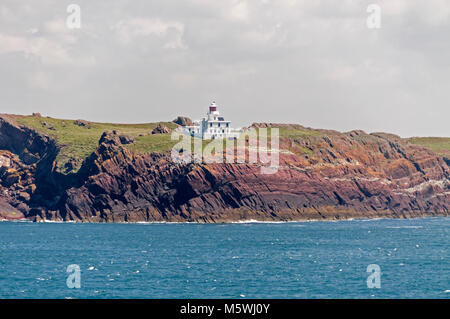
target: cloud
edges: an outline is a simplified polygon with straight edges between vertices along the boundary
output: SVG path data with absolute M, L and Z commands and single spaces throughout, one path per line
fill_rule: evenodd
M 7 7 L 3 5 L 1 6 L 0 7 L 0 16 L 1 18 L 6 20 L 7 19 L 12 19 L 13 16 L 11 10 Z
M 73 30 L 68 28 L 64 19 L 60 18 L 57 18 L 52 20 L 46 21 L 43 26 L 43 31 L 48 35 L 52 36 L 53 39 L 63 44 L 68 44 L 72 45 L 77 43 L 80 36 L 88 36 L 87 32 L 84 32 L 86 28 L 79 30 Z
M 75 62 L 69 55 L 67 51 L 63 46 L 58 43 L 49 40 L 43 37 L 38 37 L 28 40 L 27 39 L 27 44 L 22 51 L 27 55 L 31 56 L 38 57 L 43 64 L 53 65 L 66 64 L 71 64 Z
M 450 12 L 450 3 L 446 0 L 429 0 L 425 2 L 416 0 L 415 1 L 407 0 L 398 0 L 394 1 L 384 0 L 381 3 L 382 12 L 389 16 L 396 16 L 397 18 L 408 17 L 412 17 L 418 22 L 420 22 L 435 26 L 449 24 Z
M 44 24 L 44 29 L 49 32 L 52 33 L 56 34 L 61 33 L 68 33 L 70 29 L 67 27 L 66 22 L 65 20 L 61 18 L 57 18 L 49 21 L 46 21 Z
M 40 71 L 36 71 L 38 72 L 32 72 L 29 76 L 28 80 L 30 85 L 36 88 L 43 89 L 47 90 L 51 88 L 52 82 L 48 73 Z
M 26 39 L 19 37 L 5 35 L 0 33 L 0 53 L 22 52 L 26 51 L 28 46 Z
M 154 36 L 165 41 L 162 47 L 176 49 L 185 48 L 185 45 L 183 44 L 184 24 L 176 21 L 167 21 L 159 19 L 132 18 L 125 20 L 121 20 L 112 28 L 115 30 L 119 40 L 123 44 L 129 44 L 133 41 L 140 38 Z
M 11 53 L 18 53 L 23 54 L 26 59 L 39 62 L 45 65 L 68 65 L 87 66 L 95 64 L 95 59 L 91 57 L 72 57 L 64 46 L 60 43 L 41 36 L 33 37 L 26 37 L 12 36 L 0 33 L 0 54 Z M 31 33 L 32 34 L 36 33 L 34 29 Z
M 231 16 L 233 19 L 246 21 L 247 20 L 248 20 L 249 15 L 249 11 L 247 3 L 244 1 L 235 1 L 231 6 Z
M 389 131 L 402 135 L 449 135 L 450 100 L 449 63 L 450 2 L 446 0 L 380 0 L 382 25 L 381 29 L 366 28 L 367 7 L 373 0 L 312 1 L 308 0 L 224 0 L 220 1 L 200 0 L 172 1 L 121 0 L 112 2 L 79 0 L 82 16 L 82 29 L 70 30 L 65 27 L 67 4 L 57 4 L 52 0 L 42 0 L 37 7 L 32 0 L 4 0 L 0 6 L 0 85 L 10 94 L 3 102 L 13 112 L 25 112 L 31 100 L 34 109 L 53 116 L 80 118 L 100 121 L 133 122 L 166 120 L 182 114 L 196 118 L 202 116 L 209 102 L 216 99 L 225 115 L 237 125 L 247 125 L 253 121 L 294 122 L 313 127 L 331 128 L 344 131 L 359 128 L 369 131 Z

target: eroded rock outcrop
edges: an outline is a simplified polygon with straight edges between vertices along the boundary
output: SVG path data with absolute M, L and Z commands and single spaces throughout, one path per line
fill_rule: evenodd
M 314 157 L 292 153 L 281 154 L 281 166 L 277 174 L 262 175 L 259 166 L 247 164 L 201 164 L 179 165 L 173 164 L 168 155 L 160 154 L 134 155 L 121 146 L 114 136 L 103 135 L 99 149 L 85 162 L 83 169 L 86 179 L 82 187 L 69 189 L 56 218 L 63 220 L 105 221 L 111 222 L 124 221 L 179 221 L 220 222 L 250 219 L 265 220 L 285 220 L 393 217 L 415 217 L 429 215 L 447 215 L 449 207 L 449 171 L 445 162 L 430 151 L 413 146 L 400 144 L 387 137 L 352 132 L 338 136 L 321 137 L 320 147 L 313 150 Z M 348 137 L 352 134 L 364 139 L 359 143 Z M 355 144 L 365 149 L 356 149 Z
M 159 124 L 152 130 L 151 134 L 160 134 L 171 133 L 171 129 L 164 125 L 160 124 Z
M 430 150 L 407 143 L 398 136 L 382 133 L 367 134 L 361 130 L 342 133 L 332 131 L 319 130 L 301 136 L 283 137 L 280 141 L 280 167 L 276 174 L 261 174 L 260 166 L 255 164 L 175 164 L 167 153 L 136 154 L 128 150 L 117 133 L 104 133 L 100 139 L 98 148 L 83 163 L 77 174 L 61 179 L 50 167 L 46 179 L 38 178 L 37 170 L 49 166 L 45 159 L 51 158 L 52 147 L 47 146 L 47 153 L 39 154 L 39 160 L 32 164 L 22 161 L 25 151 L 16 146 L 1 144 L 10 151 L 2 153 L 3 158 L 8 158 L 15 168 L 19 177 L 18 182 L 13 172 L 8 173 L 9 179 L 1 177 L 2 190 L 8 192 L 0 197 L 0 208 L 5 205 L 32 220 L 52 220 L 102 222 L 141 221 L 176 221 L 223 222 L 253 219 L 258 220 L 290 220 L 392 217 L 400 218 L 441 215 L 448 216 L 450 207 L 449 167 L 445 160 Z M 52 189 L 46 189 L 46 198 L 41 189 L 51 182 L 58 185 Z M 40 139 L 31 133 L 33 139 Z
M 178 116 L 177 118 L 173 120 L 173 123 L 183 126 L 189 126 L 193 124 L 192 120 L 190 118 L 181 116 Z

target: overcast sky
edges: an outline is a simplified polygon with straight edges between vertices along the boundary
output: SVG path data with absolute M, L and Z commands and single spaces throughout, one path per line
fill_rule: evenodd
M 362 129 L 368 132 L 385 131 L 405 136 L 450 136 L 450 0 L 388 0 L 384 1 L 314 0 L 216 0 L 153 1 L 137 0 L 72 1 L 50 0 L 31 1 L 1 0 L 0 5 L 0 113 L 30 114 L 36 112 L 55 117 L 107 122 L 149 122 L 174 119 L 178 114 L 200 120 L 212 100 L 216 101 L 222 114 L 237 127 L 257 122 L 299 123 L 306 126 L 344 131 Z M 69 29 L 66 25 L 67 5 L 77 3 L 81 9 L 81 29 Z M 381 29 L 369 29 L 366 24 L 368 6 L 371 2 L 381 6 Z

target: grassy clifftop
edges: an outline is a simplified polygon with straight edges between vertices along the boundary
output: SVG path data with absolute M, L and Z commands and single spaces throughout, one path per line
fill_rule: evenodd
M 411 138 L 406 139 L 411 143 L 423 146 L 428 148 L 432 150 L 438 154 L 448 156 L 450 157 L 450 138 L 448 137 L 415 137 Z
M 74 172 L 78 170 L 83 160 L 91 154 L 96 148 L 99 140 L 103 132 L 116 130 L 121 134 L 127 135 L 134 138 L 134 143 L 125 146 L 135 152 L 142 153 L 146 153 L 154 151 L 166 151 L 171 149 L 177 141 L 171 141 L 171 133 L 157 134 L 150 134 L 159 124 L 166 126 L 170 129 L 174 129 L 178 126 L 172 122 L 159 122 L 139 124 L 130 124 L 100 123 L 83 121 L 71 120 L 37 116 L 7 115 L 11 118 L 18 124 L 33 128 L 40 133 L 47 135 L 56 140 L 60 147 L 60 151 L 56 159 L 56 165 L 58 170 L 62 172 L 68 172 L 65 167 L 68 162 L 72 163 L 74 167 L 70 171 Z M 280 137 L 297 138 L 320 135 L 320 133 L 314 130 L 304 128 L 297 125 L 280 127 Z
M 31 127 L 39 132 L 47 135 L 53 138 L 57 141 L 61 148 L 60 152 L 56 158 L 58 170 L 64 171 L 64 166 L 70 161 L 75 162 L 75 170 L 78 169 L 82 161 L 94 151 L 103 132 L 116 130 L 120 133 L 133 137 L 136 141 L 129 147 L 136 151 L 140 151 L 161 150 L 170 149 L 174 142 L 171 141 L 170 134 L 151 134 L 152 130 L 159 124 L 164 125 L 173 130 L 177 125 L 171 122 L 163 122 L 139 124 L 123 124 L 105 123 L 85 122 L 85 126 L 73 120 L 57 119 L 45 117 L 13 115 L 12 118 L 20 125 Z
M 94 151 L 103 132 L 116 130 L 120 133 L 134 138 L 134 142 L 125 146 L 129 149 L 139 153 L 146 153 L 154 151 L 166 151 L 171 149 L 176 142 L 171 140 L 171 133 L 157 134 L 151 134 L 152 130 L 160 124 L 172 129 L 178 126 L 171 122 L 160 122 L 140 124 L 126 124 L 100 123 L 49 118 L 50 117 L 9 115 L 18 124 L 33 128 L 39 132 L 54 138 L 60 146 L 61 149 L 56 159 L 57 169 L 62 172 L 77 171 L 83 160 Z M 316 130 L 293 124 L 277 124 L 255 123 L 251 126 L 258 128 L 265 127 L 279 127 L 281 140 L 279 146 L 290 150 L 294 144 L 301 152 L 312 156 L 314 148 L 321 147 L 317 144 L 321 141 L 320 137 L 343 133 L 327 130 Z M 443 156 L 450 156 L 450 137 L 416 137 L 403 140 L 426 147 Z M 69 169 L 65 166 L 70 162 L 74 168 Z

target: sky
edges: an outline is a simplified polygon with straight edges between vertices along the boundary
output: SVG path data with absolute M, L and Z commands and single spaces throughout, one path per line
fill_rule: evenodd
M 39 111 L 43 116 L 104 122 L 139 123 L 171 120 L 180 114 L 198 120 L 205 114 L 210 103 L 216 101 L 222 115 L 236 127 L 247 126 L 254 122 L 295 123 L 310 127 L 346 131 L 361 129 L 367 132 L 390 132 L 403 136 L 450 136 L 450 0 L 333 0 L 246 0 L 120 0 L 72 1 L 52 0 L 1 0 L 0 5 L 0 113 L 30 114 Z M 366 11 L 371 3 L 380 7 L 380 28 L 369 28 L 366 21 L 374 13 Z M 74 12 L 66 9 L 73 3 L 80 7 L 80 28 L 68 28 L 67 20 Z

